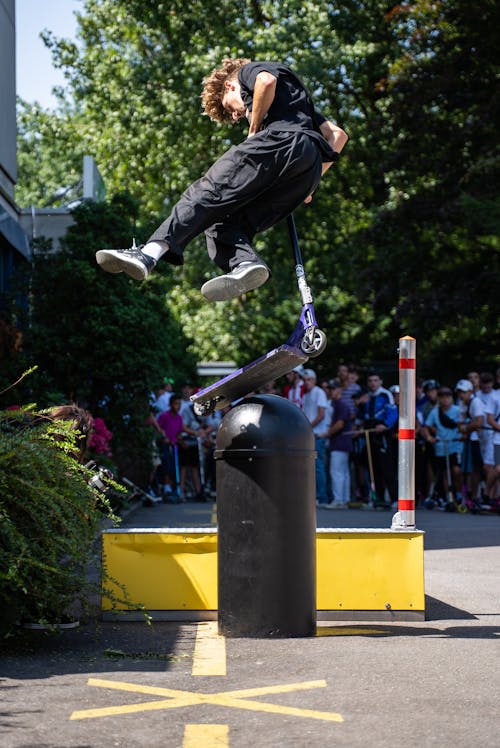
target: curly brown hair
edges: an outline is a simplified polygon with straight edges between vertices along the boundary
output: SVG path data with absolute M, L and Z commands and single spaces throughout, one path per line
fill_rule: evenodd
M 226 111 L 222 105 L 222 100 L 225 90 L 224 85 L 226 81 L 235 78 L 240 69 L 252 60 L 245 58 L 227 58 L 222 60 L 221 67 L 213 69 L 209 76 L 204 79 L 201 97 L 204 113 L 209 116 L 212 120 L 223 123 L 232 121 L 231 115 Z

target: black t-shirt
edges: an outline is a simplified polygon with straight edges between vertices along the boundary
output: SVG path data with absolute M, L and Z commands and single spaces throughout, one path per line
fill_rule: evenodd
M 277 82 L 274 100 L 262 124 L 263 128 L 282 131 L 303 130 L 313 137 L 320 147 L 324 161 L 334 161 L 338 156 L 332 150 L 320 131 L 320 125 L 326 121 L 325 117 L 315 110 L 310 96 L 305 86 L 295 73 L 289 68 L 281 63 L 269 62 L 252 62 L 243 66 L 238 73 L 238 81 L 240 85 L 242 99 L 245 106 L 251 113 L 253 102 L 253 92 L 257 75 L 262 72 L 269 72 L 277 78 Z

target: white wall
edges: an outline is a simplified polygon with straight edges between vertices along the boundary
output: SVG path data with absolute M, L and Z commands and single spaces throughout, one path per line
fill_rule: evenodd
M 16 138 L 16 88 L 15 65 L 15 0 L 0 0 L 0 189 L 12 199 L 14 194 L 14 185 L 17 179 Z

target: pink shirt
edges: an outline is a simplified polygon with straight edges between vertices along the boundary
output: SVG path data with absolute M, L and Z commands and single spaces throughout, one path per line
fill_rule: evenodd
M 181 415 L 177 413 L 174 414 L 169 410 L 162 413 L 158 418 L 158 424 L 164 433 L 169 442 L 175 443 L 179 434 L 183 431 L 183 421 Z

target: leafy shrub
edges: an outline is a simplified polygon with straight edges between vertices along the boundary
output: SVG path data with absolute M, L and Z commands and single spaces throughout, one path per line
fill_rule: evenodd
M 91 589 L 91 583 L 87 581 L 87 567 L 93 554 L 93 545 L 104 516 L 115 520 L 106 496 L 91 485 L 89 469 L 76 460 L 82 436 L 74 428 L 74 423 L 48 419 L 25 410 L 0 412 L 0 602 L 3 630 L 8 632 L 16 621 L 54 622 L 69 614 L 76 599 L 85 600 Z

